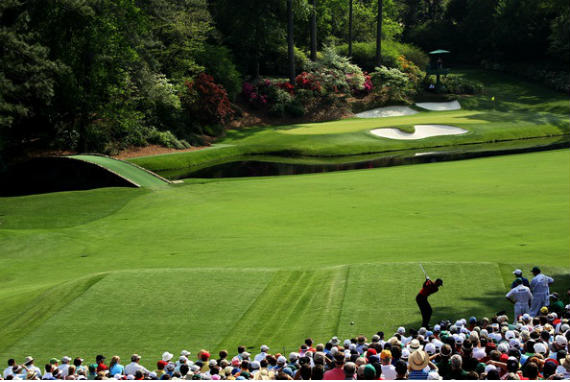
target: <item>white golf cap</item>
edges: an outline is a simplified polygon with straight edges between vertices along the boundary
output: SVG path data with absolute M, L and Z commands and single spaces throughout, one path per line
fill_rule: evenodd
M 183 356 L 187 357 L 192 353 L 186 350 L 182 350 L 180 354 Z
M 514 275 L 518 276 L 522 275 L 522 271 L 519 269 L 515 269 L 513 272 Z
M 497 370 L 495 366 L 493 365 L 487 365 L 485 368 L 485 373 L 489 373 L 491 371 L 495 371 Z
M 162 355 L 162 360 L 166 362 L 168 362 L 173 358 L 173 354 L 168 352 L 164 352 Z
M 402 334 L 406 333 L 404 332 L 406 331 L 404 327 L 400 327 L 397 329 L 397 333 Z
M 267 352 L 269 349 L 270 348 L 266 345 L 261 345 L 260 350 L 263 352 Z

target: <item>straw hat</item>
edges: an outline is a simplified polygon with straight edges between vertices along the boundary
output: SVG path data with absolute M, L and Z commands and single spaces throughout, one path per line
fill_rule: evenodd
M 422 370 L 428 366 L 429 362 L 429 358 L 427 354 L 422 350 L 416 350 L 410 354 L 409 361 L 408 361 L 410 369 L 413 370 Z

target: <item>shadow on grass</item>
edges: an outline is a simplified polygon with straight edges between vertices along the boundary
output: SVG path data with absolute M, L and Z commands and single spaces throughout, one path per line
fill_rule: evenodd
M 450 306 L 439 306 L 432 304 L 433 313 L 430 325 L 434 325 L 444 320 L 448 320 L 452 322 L 462 318 L 469 319 L 469 317 L 474 316 L 478 319 L 485 317 L 491 318 L 498 312 L 505 311 L 509 317 L 509 321 L 513 320 L 514 309 L 513 305 L 506 300 L 505 296 L 510 285 L 511 280 L 504 280 L 508 285 L 503 292 L 498 291 L 479 296 L 472 296 L 463 299 L 463 302 L 468 302 L 468 305 L 475 305 L 478 307 L 471 310 L 467 310 Z M 570 287 L 570 268 L 566 274 L 561 270 L 551 273 L 548 272 L 548 267 L 544 267 L 544 271 L 547 275 L 552 277 L 555 281 L 551 288 L 551 292 L 558 292 L 563 300 L 564 304 L 570 304 L 570 296 L 566 294 Z M 402 324 L 406 329 L 413 328 L 418 329 L 421 325 L 421 315 L 418 307 L 417 313 L 414 320 Z M 387 337 L 392 334 L 387 333 Z

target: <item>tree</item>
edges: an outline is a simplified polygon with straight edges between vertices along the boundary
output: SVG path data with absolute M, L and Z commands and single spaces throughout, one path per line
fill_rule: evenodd
M 353 10 L 353 0 L 349 0 L 349 21 L 348 31 L 349 29 L 348 38 L 348 57 L 352 56 L 352 34 Z
M 287 12 L 288 24 L 287 29 L 288 51 L 288 68 L 289 80 L 291 84 L 295 85 L 295 67 L 294 44 L 294 39 L 293 35 L 294 31 L 294 26 L 293 7 L 292 0 L 287 0 Z
M 317 49 L 317 0 L 312 0 L 311 19 L 311 41 L 310 43 L 311 47 L 310 58 L 312 61 L 316 61 Z
M 381 54 L 382 30 L 383 10 L 383 0 L 378 0 L 378 9 L 377 22 L 376 45 L 376 64 L 379 68 L 382 65 Z

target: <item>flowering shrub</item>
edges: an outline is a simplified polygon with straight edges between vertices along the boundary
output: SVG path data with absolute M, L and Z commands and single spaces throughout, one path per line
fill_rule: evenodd
M 252 105 L 258 107 L 262 107 L 268 104 L 267 95 L 260 93 L 264 89 L 260 89 L 256 86 L 250 83 L 245 82 L 242 87 L 242 93 L 248 102 Z
M 286 113 L 294 116 L 299 116 L 304 113 L 304 109 L 295 98 L 295 86 L 287 82 L 278 82 L 274 83 L 267 79 L 265 79 L 254 84 L 245 82 L 242 87 L 242 93 L 249 104 L 258 108 L 267 108 L 271 114 L 278 116 L 284 116 Z M 311 87 L 315 87 L 319 85 L 306 79 L 304 86 Z M 299 80 L 302 85 L 303 80 Z
M 276 86 L 287 92 L 292 96 L 294 95 L 295 91 L 295 87 L 289 82 L 280 82 L 282 83 L 277 83 Z
M 223 87 L 215 83 L 213 77 L 205 73 L 201 73 L 191 82 L 187 81 L 185 84 L 187 88 L 186 94 L 182 97 L 182 101 L 185 105 L 188 111 L 198 120 L 210 124 L 213 120 L 219 123 L 227 122 L 233 115 L 233 111 L 227 93 Z
M 410 79 L 406 74 L 395 68 L 388 68 L 384 66 L 375 68 L 377 69 L 371 75 L 371 80 L 374 86 L 377 91 L 387 90 L 389 97 L 392 101 L 403 101 L 406 96 L 413 90 L 409 87 Z
M 322 87 L 320 80 L 319 82 L 319 77 L 318 73 L 313 73 L 303 72 L 297 76 L 295 80 L 296 85 L 298 88 L 310 90 L 317 93 L 321 91 Z
M 401 71 L 405 73 L 413 84 L 416 85 L 420 84 L 425 76 L 425 72 L 424 72 L 417 66 L 412 62 L 408 60 L 403 56 L 398 56 L 398 66 Z

